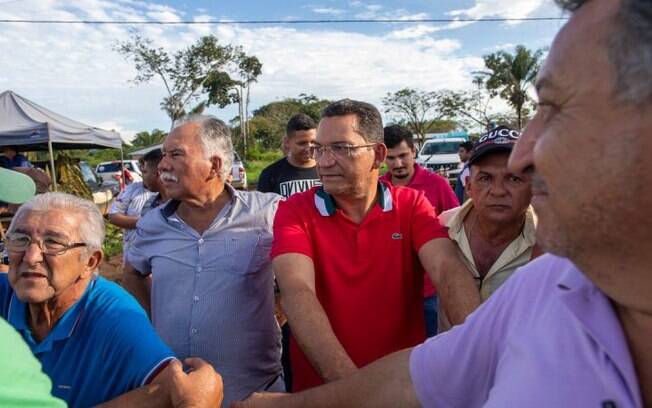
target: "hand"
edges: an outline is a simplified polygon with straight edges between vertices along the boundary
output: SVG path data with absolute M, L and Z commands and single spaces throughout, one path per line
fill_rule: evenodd
M 220 407 L 223 399 L 223 385 L 221 376 L 214 370 L 212 366 L 201 359 L 197 358 L 189 358 L 184 361 L 190 368 L 190 372 L 186 374 L 183 370 L 181 363 L 177 360 L 173 360 L 170 364 L 170 396 L 172 404 L 175 408 L 200 408 L 209 407 L 211 408 Z
M 284 393 L 265 393 L 254 393 L 244 401 L 234 402 L 231 404 L 230 408 L 255 408 L 288 407 L 287 403 L 284 403 L 293 395 Z

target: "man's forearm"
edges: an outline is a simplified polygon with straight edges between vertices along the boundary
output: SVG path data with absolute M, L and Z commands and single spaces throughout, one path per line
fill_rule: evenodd
M 419 253 L 420 258 L 433 283 L 437 288 L 440 302 L 451 324 L 455 325 L 463 323 L 466 317 L 476 309 L 481 303 L 481 297 L 472 275 L 462 260 L 462 255 L 456 244 L 449 240 L 441 238 L 426 243 Z
M 452 275 L 445 278 L 437 287 L 442 309 L 446 311 L 446 314 L 451 325 L 457 325 L 463 323 L 467 316 L 480 306 L 481 302 L 480 294 L 471 275 L 465 276 L 458 272 L 451 272 L 446 275 Z
M 392 408 L 405 408 L 420 407 L 410 375 L 409 368 L 409 357 L 412 349 L 406 349 L 387 356 L 359 370 L 349 377 L 295 394 L 255 394 L 244 403 L 236 404 L 235 408 L 307 408 L 385 407 Z
M 150 309 L 150 305 L 151 275 L 143 276 L 128 263 L 125 262 L 123 274 L 122 285 L 140 304 L 147 313 L 147 314 L 151 316 Z
M 286 313 L 294 337 L 313 367 L 325 382 L 333 381 L 347 376 L 355 372 L 357 368 L 335 335 L 324 310 L 314 293 L 306 288 L 287 295 L 282 293 L 282 306 Z
M 97 408 L 126 408 L 171 407 L 171 402 L 168 390 L 160 384 L 149 384 L 121 395 L 114 399 L 98 405 Z
M 110 223 L 118 227 L 125 229 L 135 229 L 138 221 L 140 217 L 129 216 L 122 214 L 115 213 L 113 214 L 109 214 L 108 217 Z

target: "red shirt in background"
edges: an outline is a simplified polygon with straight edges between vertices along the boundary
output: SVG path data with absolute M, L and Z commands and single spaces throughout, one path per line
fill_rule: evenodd
M 435 209 L 435 213 L 438 215 L 445 211 L 459 206 L 460 204 L 456 196 L 447 179 L 422 167 L 415 163 L 414 166 L 414 173 L 412 178 L 406 186 L 413 189 L 424 192 L 426 197 Z M 428 276 L 424 274 L 424 289 L 423 298 L 430 297 L 435 295 L 436 289 Z M 380 178 L 388 183 L 392 182 L 391 172 L 388 172 Z
M 417 254 L 422 245 L 436 238 L 448 238 L 447 229 L 440 225 L 432 207 L 421 191 L 379 183 L 379 201 L 359 225 L 335 208 L 334 200 L 320 187 L 298 194 L 279 204 L 274 223 L 274 241 L 271 254 L 272 258 L 287 253 L 302 253 L 314 260 L 316 295 L 326 313 L 336 336 L 355 364 L 360 367 L 388 354 L 421 343 L 425 339 L 422 297 L 424 273 Z M 322 384 L 321 380 L 292 337 L 291 348 L 294 392 Z

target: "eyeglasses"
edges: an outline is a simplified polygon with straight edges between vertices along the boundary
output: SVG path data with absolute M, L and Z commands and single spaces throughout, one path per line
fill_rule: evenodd
M 372 147 L 376 145 L 376 143 L 367 144 L 363 145 L 353 145 L 346 143 L 336 143 L 329 145 L 319 145 L 315 144 L 310 147 L 310 152 L 311 156 L 315 159 L 320 159 L 326 152 L 330 152 L 332 156 L 336 159 L 345 159 L 350 158 L 355 150 L 363 148 L 367 148 Z
M 39 248 L 44 254 L 53 256 L 60 255 L 71 249 L 88 245 L 85 243 L 77 243 L 65 244 L 54 238 L 47 236 L 39 240 L 32 239 L 29 235 L 21 233 L 8 233 L 5 240 L 5 245 L 8 251 L 18 253 L 25 252 L 32 243 L 36 243 Z

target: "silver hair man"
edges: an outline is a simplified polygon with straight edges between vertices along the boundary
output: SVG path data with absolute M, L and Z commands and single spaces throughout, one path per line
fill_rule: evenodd
M 43 212 L 53 210 L 60 210 L 68 212 L 72 214 L 78 214 L 80 219 L 78 232 L 80 240 L 85 243 L 89 251 L 102 249 L 105 236 L 105 228 L 103 218 L 96 205 L 90 201 L 70 194 L 58 192 L 41 194 L 34 197 L 20 207 L 16 213 L 8 229 L 8 233 L 14 232 L 17 224 L 22 216 L 26 213 L 32 211 Z
M 162 147 L 163 156 L 158 168 L 164 188 L 171 200 L 139 220 L 135 239 L 127 252 L 127 264 L 124 271 L 123 284 L 151 313 L 157 332 L 180 358 L 189 357 L 192 350 L 212 364 L 224 371 L 225 389 L 224 406 L 262 389 L 282 390 L 284 385 L 281 376 L 279 328 L 274 318 L 273 275 L 269 258 L 272 236 L 272 223 L 279 195 L 237 191 L 227 182 L 226 177 L 231 168 L 233 150 L 229 130 L 223 122 L 213 117 L 192 116 L 182 120 L 167 136 Z M 213 333 L 220 333 L 219 340 Z M 150 279 L 157 284 L 149 285 Z
M 233 148 L 230 129 L 223 121 L 212 116 L 204 115 L 190 115 L 175 122 L 173 130 L 189 123 L 195 123 L 200 125 L 200 136 L 206 159 L 217 156 L 222 159 L 221 177 L 224 182 L 231 171 L 233 156 Z

